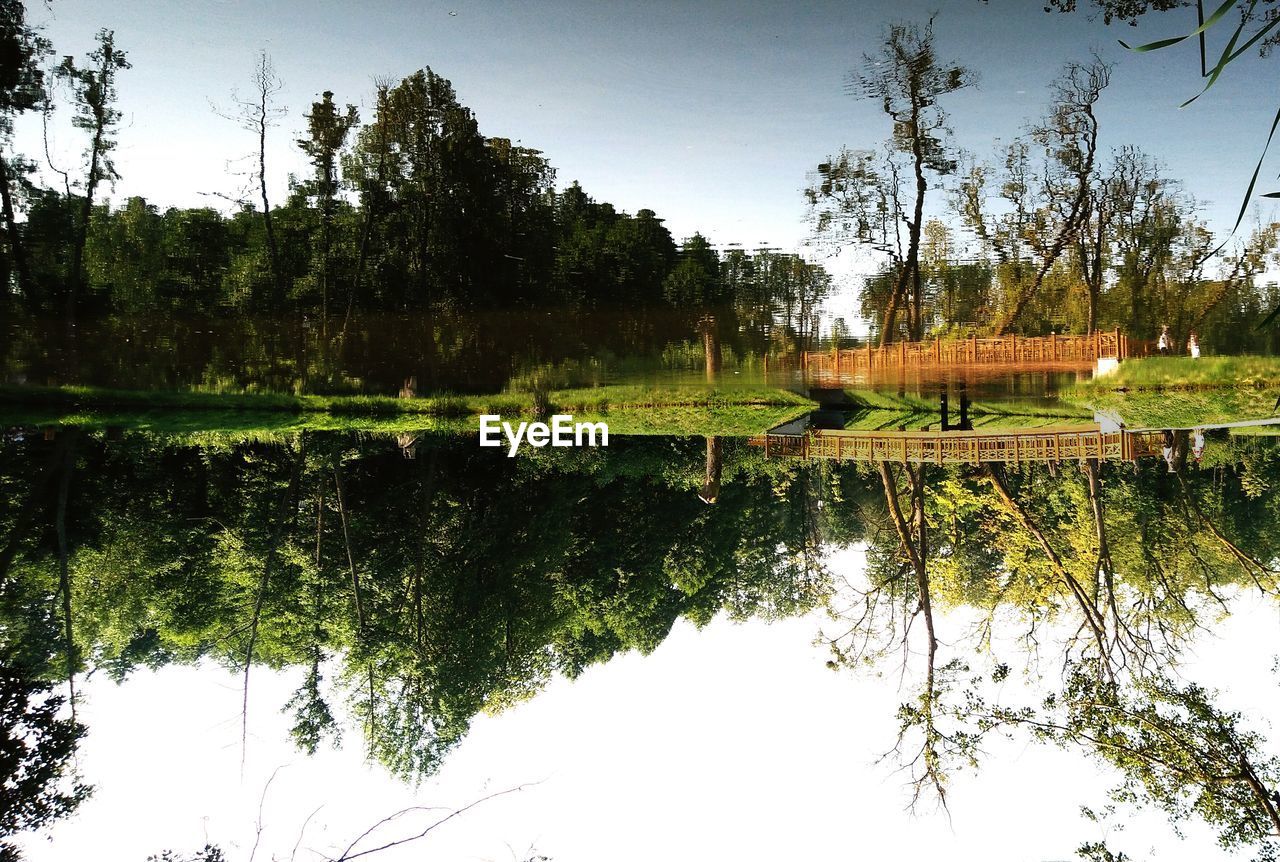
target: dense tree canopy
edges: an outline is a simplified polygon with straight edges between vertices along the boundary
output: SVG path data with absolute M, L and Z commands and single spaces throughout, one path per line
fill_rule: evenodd
M 880 342 L 906 337 L 1065 333 L 1120 328 L 1136 338 L 1153 338 L 1165 324 L 1180 345 L 1194 332 L 1208 349 L 1225 353 L 1275 350 L 1276 332 L 1259 326 L 1280 298 L 1275 286 L 1259 279 L 1277 263 L 1277 226 L 1265 223 L 1238 230 L 1238 236 L 1214 235 L 1198 214 L 1199 206 L 1153 157 L 1131 146 L 1102 147 L 1097 105 L 1105 100 L 1113 69 L 1098 59 L 1066 63 L 1050 87 L 1046 113 L 989 158 L 961 152 L 951 142 L 938 99 L 970 83 L 971 73 L 961 66 L 939 63 L 932 30 L 893 24 L 867 71 L 854 73 L 855 95 L 870 94 L 881 100 L 892 123 L 878 148 L 873 140 L 846 147 L 817 165 L 806 193 L 815 239 L 836 249 L 869 251 L 874 272 L 863 282 L 861 310 Z M 1127 19 L 1175 4 L 1099 3 L 1110 17 Z M 1272 9 L 1258 26 L 1271 26 Z

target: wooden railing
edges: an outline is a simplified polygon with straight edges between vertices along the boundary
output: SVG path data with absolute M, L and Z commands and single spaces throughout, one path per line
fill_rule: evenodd
M 773 456 L 878 462 L 953 464 L 1011 463 L 1089 459 L 1129 461 L 1162 454 L 1162 437 L 1159 431 L 1102 431 L 1097 424 L 1021 430 L 924 432 L 814 430 L 802 435 L 765 434 L 750 438 L 749 444 L 764 448 L 767 457 Z
M 777 370 L 799 369 L 814 377 L 830 376 L 839 377 L 863 372 L 870 373 L 882 370 L 933 367 L 990 366 L 1090 366 L 1100 359 L 1122 359 L 1147 352 L 1145 342 L 1131 341 L 1127 335 L 1116 329 L 1109 332 L 1096 332 L 1086 335 L 1052 335 L 1040 337 L 1007 336 L 995 338 L 948 339 L 923 342 L 900 341 L 883 347 L 871 347 L 800 353 L 796 356 L 771 357 L 765 368 Z

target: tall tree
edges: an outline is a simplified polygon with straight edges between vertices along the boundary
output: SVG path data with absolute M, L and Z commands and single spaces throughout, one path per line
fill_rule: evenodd
M 889 256 L 895 275 L 880 334 L 882 346 L 896 337 L 899 308 L 907 311 L 907 336 L 919 340 L 925 328 L 920 251 L 929 176 L 942 177 L 953 173 L 958 165 L 948 146 L 947 116 L 938 103 L 941 98 L 974 83 L 974 73 L 959 64 L 942 61 L 936 56 L 931 20 L 923 29 L 913 24 L 892 24 L 877 55 L 866 55 L 864 69 L 850 76 L 849 92 L 878 102 L 894 126 L 884 157 L 847 151 L 819 166 L 817 180 L 806 192 L 819 230 L 843 227 L 855 242 L 869 244 Z
M 327 345 L 327 329 L 329 293 L 331 278 L 330 256 L 335 202 L 338 189 L 338 158 L 349 134 L 359 121 L 357 109 L 352 105 L 347 105 L 345 111 L 339 111 L 333 100 L 333 92 L 325 91 L 320 102 L 315 102 L 307 115 L 308 135 L 297 142 L 310 159 L 315 173 L 311 183 L 311 189 L 316 197 L 320 218 L 320 244 L 318 265 L 321 288 L 321 317 L 322 337 Z
M 0 212 L 3 216 L 7 240 L 19 290 L 29 301 L 36 298 L 22 236 L 16 221 L 13 174 L 15 166 L 8 155 L 15 117 L 24 112 L 43 107 L 46 98 L 45 77 L 41 62 L 51 50 L 49 42 L 25 21 L 25 4 L 20 0 L 0 0 Z
M 221 115 L 238 124 L 254 136 L 256 147 L 251 157 L 255 168 L 249 172 L 252 190 L 246 189 L 241 194 L 257 194 L 261 207 L 261 218 L 266 241 L 266 253 L 270 280 L 271 304 L 279 308 L 286 299 L 286 286 L 282 269 L 281 256 L 268 190 L 266 160 L 268 133 L 286 112 L 275 101 L 283 86 L 266 51 L 260 51 L 251 78 L 252 91 L 246 97 L 233 92 L 234 113 Z M 239 201 L 247 209 L 254 209 L 246 198 Z
M 1052 87 L 1053 99 L 1048 116 L 1005 150 L 998 192 L 1002 210 L 997 216 L 988 211 L 985 200 L 991 169 L 975 167 L 959 186 L 959 207 L 965 222 L 991 250 L 999 261 L 1005 309 L 1001 311 L 994 331 L 1001 336 L 1018 324 L 1030 302 L 1037 297 L 1052 273 L 1081 245 L 1096 217 L 1105 220 L 1104 199 L 1100 189 L 1098 147 L 1098 123 L 1094 107 L 1110 80 L 1110 67 L 1096 59 L 1089 64 L 1068 63 Z M 1096 295 L 1090 291 L 1089 326 L 1096 325 Z M 1100 271 L 1087 273 L 1089 285 L 1101 285 Z M 1033 155 L 1036 150 L 1045 153 L 1042 160 Z
M 492 193 L 493 161 L 470 110 L 461 105 L 450 82 L 429 69 L 422 69 L 387 90 L 380 99 L 374 121 L 362 130 L 356 148 L 359 162 L 377 167 L 373 177 L 386 212 L 377 219 L 383 234 L 381 267 L 391 279 L 392 303 L 403 307 L 410 302 L 429 304 L 445 298 L 460 298 L 466 295 L 472 271 L 485 263 L 469 252 L 486 234 L 484 216 L 496 209 L 496 195 Z
M 116 80 L 119 73 L 131 67 L 125 53 L 116 47 L 113 31 L 102 29 L 97 35 L 97 48 L 88 55 L 86 64 L 80 67 L 71 56 L 66 56 L 56 70 L 58 77 L 68 85 L 74 94 L 77 111 L 72 124 L 90 133 L 83 196 L 72 253 L 72 259 L 66 287 L 66 316 L 69 323 L 74 322 L 78 292 L 82 277 L 84 252 L 95 195 L 102 180 L 113 181 L 119 177 L 110 156 L 116 144 L 113 131 L 122 116 L 115 106 L 117 98 Z
M 48 683 L 25 674 L 7 661 L 0 661 L 0 771 L 5 777 L 0 784 L 0 858 L 7 861 L 20 859 L 17 848 L 5 839 L 22 832 L 37 829 L 73 813 L 90 794 L 91 788 L 74 777 L 72 769 L 74 753 L 86 729 L 73 718 L 61 715 L 63 699 L 53 694 Z

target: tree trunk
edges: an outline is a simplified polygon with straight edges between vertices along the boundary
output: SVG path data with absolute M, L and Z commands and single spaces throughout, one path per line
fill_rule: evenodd
M 71 267 L 67 287 L 66 321 L 69 328 L 75 324 L 77 298 L 83 269 L 83 258 L 92 211 L 94 197 L 99 180 L 101 149 L 105 132 L 105 115 L 99 110 L 90 155 L 90 161 L 84 197 L 76 233 Z
M 2 212 L 20 292 L 29 302 L 35 299 L 34 286 L 32 282 L 23 241 L 16 222 L 15 211 L 12 199 L 12 190 L 8 167 L 4 154 L 0 151 L 0 208 Z
M 1027 532 L 1036 539 L 1054 571 L 1076 601 L 1100 651 L 1100 658 L 1111 668 L 1107 646 L 1106 623 L 1089 594 L 1080 583 L 1066 568 L 1061 559 L 1024 507 L 1015 499 L 1003 480 L 990 463 L 984 466 L 986 478 L 1005 505 Z
M 366 623 L 365 611 L 359 577 L 356 568 L 350 538 L 346 501 L 345 484 L 342 473 L 340 457 L 335 453 L 333 457 L 333 470 L 341 523 L 353 592 L 355 607 L 360 632 L 363 636 Z
M 69 701 L 73 720 L 76 708 L 75 671 L 78 661 L 73 632 L 71 587 L 68 567 L 69 547 L 66 528 L 66 515 L 70 480 L 75 464 L 75 430 L 63 432 L 69 436 L 64 450 L 62 470 L 58 493 L 55 521 L 59 560 L 59 578 L 62 608 L 64 620 L 65 665 L 69 689 Z
M 718 380 L 722 369 L 722 352 L 717 321 L 715 315 L 705 315 L 700 322 L 704 346 L 705 368 L 705 375 L 708 383 L 713 383 Z
M 923 304 L 922 281 L 919 266 L 919 255 L 924 207 L 927 190 L 927 184 L 924 172 L 924 157 L 920 117 L 921 109 L 917 99 L 913 96 L 912 119 L 912 147 L 916 194 L 912 221 L 908 223 L 909 237 L 907 260 L 907 270 L 910 274 L 912 290 L 912 309 L 910 317 L 910 338 L 917 341 L 921 340 L 923 332 Z
M 259 625 L 272 570 L 282 536 L 288 531 L 289 511 L 299 488 L 301 471 L 305 453 L 300 448 L 291 476 L 289 485 L 282 496 L 276 524 L 271 528 L 270 536 L 256 593 L 249 628 L 249 636 L 246 648 L 242 687 L 242 710 L 241 769 L 243 773 L 247 749 L 247 720 L 251 664 L 256 644 Z M 319 549 L 319 526 L 317 526 L 317 556 Z
M 930 579 L 928 569 L 928 541 L 925 511 L 923 466 L 904 465 L 911 507 L 909 520 L 904 517 L 899 503 L 897 485 L 889 462 L 881 461 L 878 465 L 890 518 L 899 537 L 901 548 L 915 578 L 918 595 L 917 613 L 923 618 L 926 631 L 926 661 L 924 689 L 919 702 L 920 724 L 924 737 L 917 761 L 923 763 L 922 772 L 913 779 L 916 800 L 924 786 L 931 785 L 945 807 L 946 802 L 945 779 L 940 762 L 939 747 L 945 743 L 936 725 L 934 709 L 938 696 L 936 689 L 936 661 L 938 644 L 932 608 Z
M 257 121 L 259 141 L 259 189 L 263 212 L 263 217 L 268 249 L 270 271 L 277 304 L 284 304 L 284 287 L 280 272 L 278 251 L 267 190 L 265 164 L 266 137 L 269 114 L 268 98 L 269 89 L 265 79 L 259 86 L 259 100 Z
M 330 276 L 330 258 L 332 210 L 332 199 L 324 201 L 322 213 L 321 245 L 322 243 L 321 278 L 322 308 L 321 313 L 321 335 L 323 355 L 327 367 L 328 335 L 328 300 Z
M 896 318 L 898 303 L 902 282 L 902 274 L 895 283 L 895 286 L 889 298 L 885 313 L 884 322 L 880 336 L 879 346 L 883 348 L 893 341 L 896 331 Z M 902 272 L 906 272 L 905 267 Z
M 268 248 L 269 264 L 275 299 L 278 304 L 284 304 L 284 291 L 279 269 L 277 246 L 265 179 L 265 149 L 260 152 L 260 194 L 263 210 L 263 218 Z M 265 130 L 262 134 L 262 146 L 265 147 Z
M 703 489 L 699 496 L 705 503 L 714 504 L 717 500 L 720 492 L 723 463 L 723 438 L 716 436 L 708 436 L 706 440 L 706 454 Z

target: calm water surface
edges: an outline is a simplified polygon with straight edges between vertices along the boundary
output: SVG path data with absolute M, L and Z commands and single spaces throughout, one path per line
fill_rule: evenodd
M 1 529 L 5 668 L 36 702 L 120 683 L 116 714 L 80 704 L 88 735 L 128 720 L 129 694 L 162 669 L 192 669 L 244 694 L 243 744 L 320 756 L 338 742 L 361 753 L 388 782 L 417 782 L 439 774 L 484 714 L 523 714 L 545 689 L 659 648 L 674 630 L 721 620 L 806 623 L 786 630 L 821 649 L 791 661 L 831 665 L 830 683 L 901 674 L 877 720 L 902 730 L 891 770 L 869 770 L 863 780 L 930 801 L 1008 736 L 1049 750 L 1059 745 L 1129 783 L 1127 793 L 1165 810 L 1212 793 L 1216 829 L 1264 829 L 1269 807 L 1242 775 L 1241 758 L 1266 782 L 1275 768 L 1268 726 L 1254 713 L 1232 719 L 1240 698 L 1217 691 L 1214 668 L 1183 666 L 1241 602 L 1274 618 L 1280 452 L 1265 428 L 1176 432 L 1173 458 L 943 466 L 842 462 L 770 456 L 741 438 L 618 438 L 607 450 L 524 450 L 517 458 L 501 457 L 464 435 L 419 434 L 409 458 L 396 436 L 361 433 L 159 436 L 135 431 L 10 429 L 0 450 Z M 1072 789 L 1076 803 L 1104 809 L 1115 781 L 1094 779 Z M 77 772 L 109 805 L 120 775 Z M 881 754 L 850 738 L 829 741 L 836 750 Z M 1141 752 L 1123 757 L 1096 741 L 1105 736 Z M 156 762 L 147 767 L 154 782 L 183 780 Z

